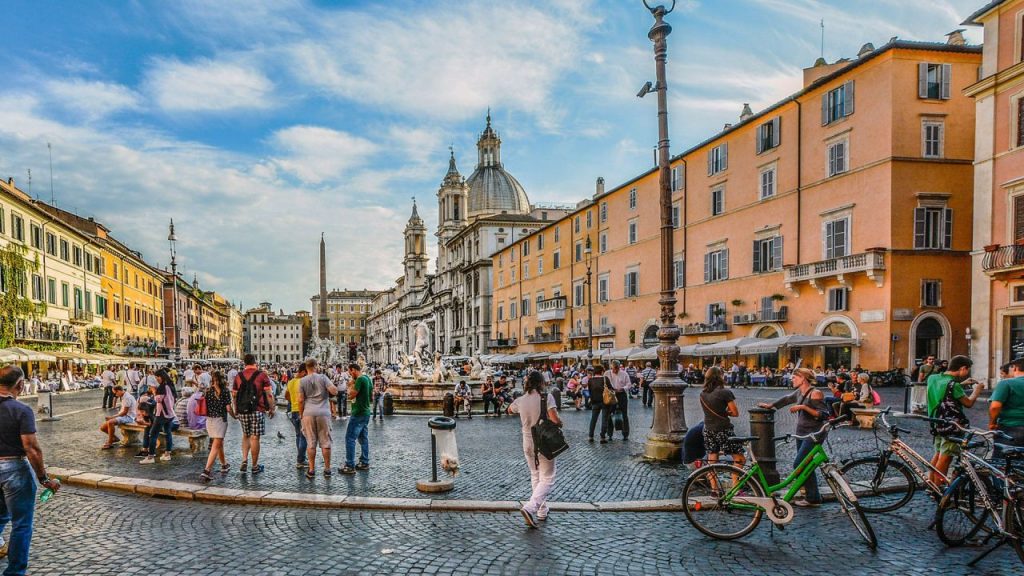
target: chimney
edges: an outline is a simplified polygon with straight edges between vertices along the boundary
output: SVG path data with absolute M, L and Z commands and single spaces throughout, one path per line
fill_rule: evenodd
M 857 54 L 858 58 L 861 58 L 875 51 L 875 48 L 873 44 L 869 42 L 864 44 L 861 48 Z
M 740 122 L 754 115 L 750 107 L 749 103 L 744 103 L 742 111 L 740 117 Z
M 603 195 L 605 192 L 605 181 L 603 177 L 598 177 L 596 181 L 595 193 L 594 197 L 596 198 Z
M 725 123 L 723 129 L 723 131 L 725 131 L 731 128 L 733 124 L 729 123 Z
M 7 182 L 10 187 L 15 187 L 15 181 L 13 177 L 9 177 Z
M 957 29 L 947 34 L 947 44 L 950 45 L 961 46 L 966 44 L 966 41 L 963 35 L 964 29 Z

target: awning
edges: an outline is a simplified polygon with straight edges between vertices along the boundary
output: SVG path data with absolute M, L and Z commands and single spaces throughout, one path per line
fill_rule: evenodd
M 739 347 L 763 340 L 763 339 L 748 337 L 742 337 L 705 345 L 698 345 L 693 355 L 702 357 L 713 356 L 721 356 L 734 355 L 739 353 Z
M 857 339 L 828 336 L 811 336 L 794 334 L 770 339 L 756 339 L 752 342 L 740 346 L 739 353 L 744 355 L 765 354 L 775 353 L 781 348 L 791 348 L 815 346 L 854 346 L 858 345 Z
M 646 349 L 641 347 L 631 347 L 617 350 L 608 353 L 607 357 L 612 359 L 627 360 L 632 358 L 646 351 Z
M 29 362 L 55 362 L 56 358 L 51 354 L 19 347 L 10 347 L 3 350 L 13 356 L 12 361 Z
M 88 364 L 87 359 L 83 353 L 77 352 L 52 352 L 53 356 L 58 360 L 70 361 L 71 363 L 78 364 Z
M 503 361 L 506 363 L 520 363 L 525 362 L 527 358 L 527 354 L 513 354 L 515 355 L 510 355 Z
M 552 355 L 547 352 L 539 352 L 537 353 L 530 354 L 526 356 L 526 360 L 541 360 L 548 359 Z

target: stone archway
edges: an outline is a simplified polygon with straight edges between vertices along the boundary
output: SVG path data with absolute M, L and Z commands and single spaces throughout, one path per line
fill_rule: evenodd
M 815 335 L 849 338 L 859 341 L 860 337 L 859 330 L 855 322 L 847 316 L 841 315 L 831 315 L 820 321 L 815 331 Z M 837 368 L 841 365 L 850 368 L 859 364 L 859 351 L 857 347 L 851 346 L 823 346 L 824 354 L 823 358 L 824 364 Z
M 920 313 L 910 325 L 908 340 L 908 366 L 914 367 L 917 360 L 921 358 L 920 354 L 934 354 L 938 360 L 949 359 L 951 355 L 951 341 L 952 330 L 948 319 L 940 312 L 929 311 Z

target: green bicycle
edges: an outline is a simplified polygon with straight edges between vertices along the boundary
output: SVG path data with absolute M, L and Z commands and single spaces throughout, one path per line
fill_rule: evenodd
M 831 462 L 821 444 L 828 432 L 849 417 L 843 417 L 827 423 L 817 432 L 802 436 L 786 434 L 773 440 L 787 442 L 791 439 L 812 439 L 815 444 L 806 458 L 785 478 L 775 485 L 770 484 L 751 450 L 746 449 L 751 466 L 747 470 L 728 464 L 714 464 L 701 467 L 688 478 L 683 490 L 682 503 L 687 518 L 694 527 L 707 536 L 722 540 L 733 540 L 749 534 L 759 523 L 765 514 L 772 523 L 781 529 L 792 521 L 795 511 L 790 503 L 810 476 L 820 467 L 825 479 L 844 512 L 871 549 L 876 549 L 877 540 L 873 530 L 858 502 L 855 494 L 835 464 Z M 758 437 L 738 437 L 731 439 L 748 444 Z M 785 494 L 780 496 L 776 493 L 783 490 Z

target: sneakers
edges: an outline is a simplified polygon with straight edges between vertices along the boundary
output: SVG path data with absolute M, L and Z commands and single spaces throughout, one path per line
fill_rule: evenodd
M 369 464 L 363 463 L 359 463 L 355 466 L 355 470 L 364 471 L 369 469 L 370 468 Z
M 164 452 L 159 458 L 159 460 L 163 462 L 167 462 L 171 460 L 171 456 L 169 452 Z
M 538 528 L 538 523 L 533 513 L 532 513 L 524 508 L 523 507 L 520 511 L 528 527 L 533 528 Z
M 141 461 L 140 459 L 140 464 L 152 464 L 156 462 L 155 458 L 151 455 L 146 455 Z
M 264 465 L 260 464 L 258 465 L 253 466 L 252 473 L 253 475 L 257 475 L 263 472 L 264 472 L 265 468 Z
M 149 455 L 147 451 L 139 451 L 135 456 L 135 458 L 144 458 L 149 457 Z
M 230 469 L 229 465 L 225 463 L 221 466 L 220 473 L 222 474 L 226 474 L 228 473 Z
M 795 499 L 792 503 L 795 506 L 803 508 L 816 508 L 821 506 L 821 502 L 813 502 L 809 501 L 804 498 Z
M 212 478 L 211 470 L 207 469 L 206 469 L 200 474 L 200 478 L 204 481 L 212 481 L 213 477 Z
M 350 466 L 347 465 L 338 469 L 338 471 L 342 474 L 348 475 L 352 475 L 356 473 L 356 469 Z

